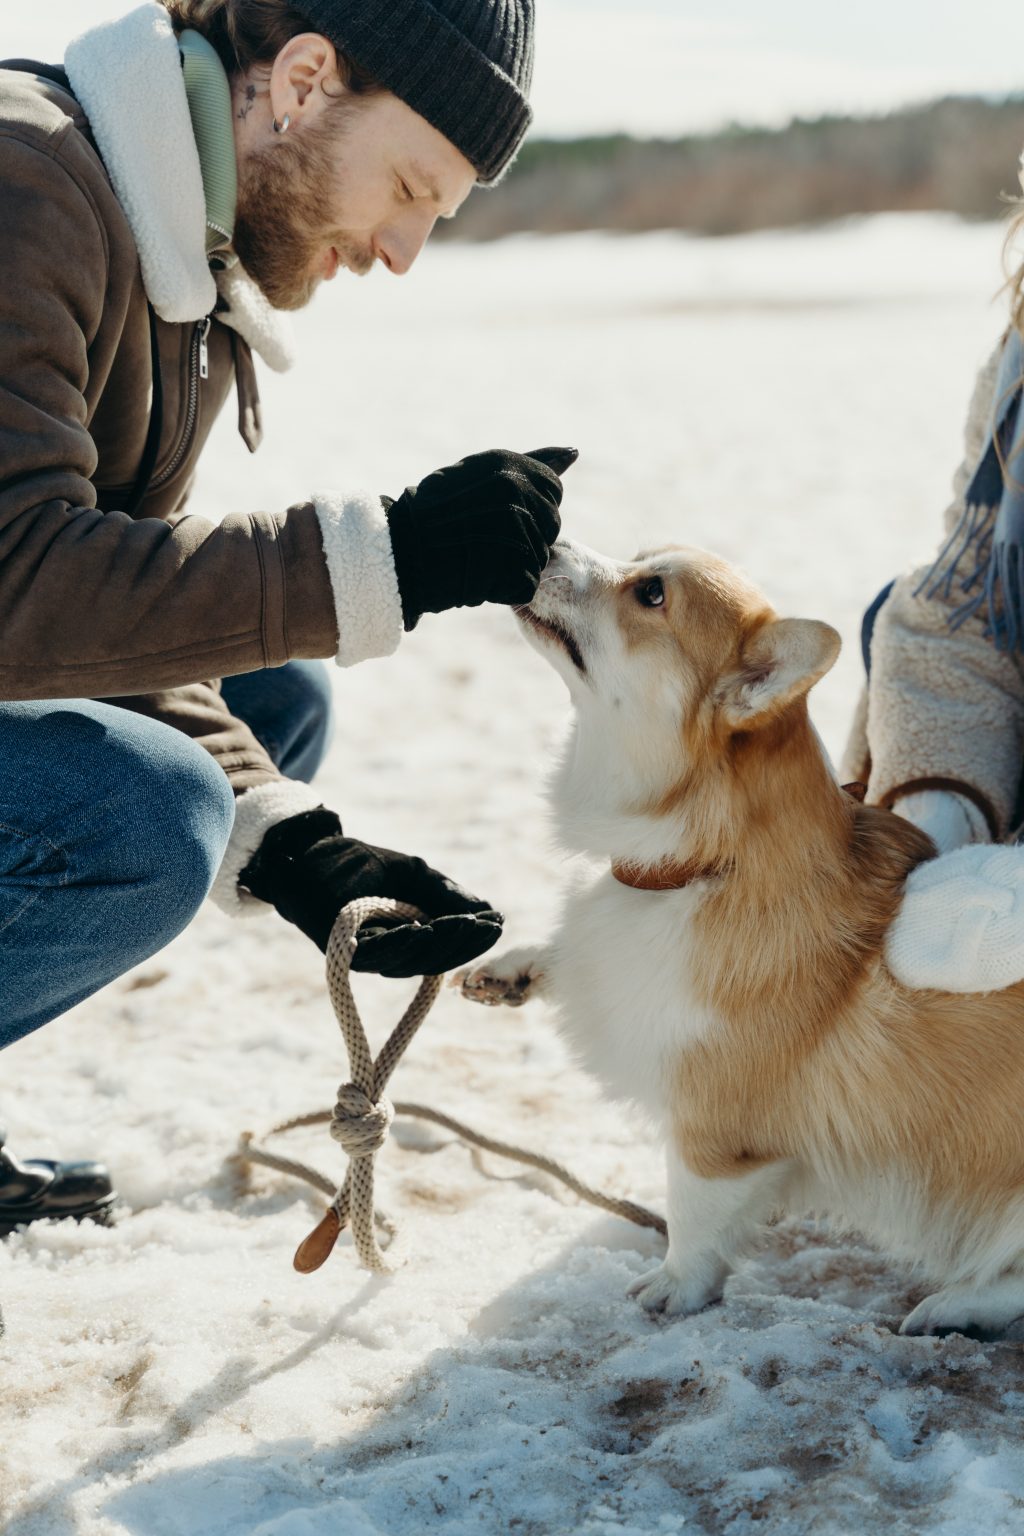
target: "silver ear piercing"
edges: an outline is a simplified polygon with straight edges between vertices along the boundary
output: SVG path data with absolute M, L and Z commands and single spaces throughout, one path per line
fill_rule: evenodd
M 287 132 L 290 126 L 290 115 L 286 114 L 281 122 L 274 118 L 273 123 L 273 129 L 275 133 L 280 134 Z

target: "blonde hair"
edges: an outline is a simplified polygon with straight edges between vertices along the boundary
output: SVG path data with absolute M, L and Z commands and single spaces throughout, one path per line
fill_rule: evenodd
M 306 17 L 285 0 L 162 0 L 176 30 L 192 29 L 203 35 L 216 50 L 229 75 L 244 74 L 254 67 L 269 67 L 292 37 L 315 29 Z M 383 89 L 377 80 L 339 50 L 337 54 L 339 80 L 350 94 L 368 95 Z
M 1024 231 L 1024 198 L 1017 198 L 1011 204 L 1012 211 L 1004 242 L 1003 253 L 1003 266 L 1006 277 L 1005 290 L 1009 295 L 1012 321 L 1017 330 L 1024 336 L 1024 253 L 1019 249 Z

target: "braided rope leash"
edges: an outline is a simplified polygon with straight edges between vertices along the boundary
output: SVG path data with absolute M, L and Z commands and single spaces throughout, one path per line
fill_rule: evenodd
M 431 1009 L 444 979 L 440 976 L 424 977 L 414 998 L 374 1062 L 348 978 L 362 925 L 374 917 L 397 916 L 411 922 L 422 916 L 414 907 L 388 900 L 369 898 L 355 901 L 342 910 L 331 933 L 327 951 L 327 985 L 349 1056 L 351 1081 L 339 1088 L 329 1132 L 350 1158 L 348 1173 L 323 1219 L 296 1252 L 294 1265 L 302 1273 L 312 1272 L 325 1262 L 341 1233 L 351 1220 L 354 1242 L 361 1261 L 370 1270 L 384 1274 L 396 1267 L 383 1253 L 375 1236 L 374 1177 L 375 1156 L 388 1138 L 395 1109 L 383 1095 L 393 1071 Z M 376 1218 L 393 1239 L 395 1229 L 384 1218 Z
M 396 1228 L 374 1206 L 374 1162 L 396 1115 L 426 1120 L 453 1132 L 466 1143 L 549 1174 L 586 1201 L 642 1227 L 667 1235 L 665 1219 L 644 1207 L 592 1188 L 550 1157 L 487 1137 L 440 1111 L 409 1102 L 390 1103 L 383 1092 L 393 1072 L 435 1002 L 444 978 L 427 976 L 375 1061 L 351 990 L 350 970 L 361 926 L 373 917 L 398 916 L 410 921 L 422 916 L 414 908 L 391 900 L 367 898 L 352 903 L 340 913 L 328 942 L 327 975 L 329 992 L 349 1056 L 351 1081 L 339 1088 L 334 1110 L 303 1115 L 273 1127 L 270 1136 L 325 1123 L 350 1160 L 347 1176 L 339 1189 L 315 1168 L 257 1146 L 249 1132 L 242 1136 L 236 1157 L 241 1164 L 259 1164 L 305 1181 L 334 1198 L 323 1218 L 295 1252 L 294 1266 L 300 1273 L 311 1273 L 323 1265 L 350 1220 L 358 1254 L 365 1267 L 380 1274 L 393 1271 L 398 1265 L 381 1250 L 374 1230 L 375 1224 L 394 1240 Z

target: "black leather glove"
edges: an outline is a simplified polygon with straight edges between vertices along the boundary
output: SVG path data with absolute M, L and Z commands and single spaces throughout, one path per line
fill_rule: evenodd
M 578 457 L 576 449 L 547 448 L 525 456 L 500 449 L 478 454 L 432 474 L 386 507 L 405 628 L 412 630 L 422 614 L 490 602 L 517 606 L 531 601 L 560 530 L 561 475 Z
M 274 907 L 326 952 L 330 933 L 342 908 L 361 897 L 389 897 L 418 907 L 430 921 L 418 924 L 381 918 L 363 926 L 351 969 L 396 977 L 438 975 L 478 957 L 494 946 L 502 931 L 503 917 L 419 859 L 345 837 L 337 814 L 322 807 L 287 819 L 269 828 L 257 853 L 239 876 L 239 884 Z

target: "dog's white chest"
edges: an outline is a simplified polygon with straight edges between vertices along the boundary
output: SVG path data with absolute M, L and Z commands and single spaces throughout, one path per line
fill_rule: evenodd
M 597 1076 L 610 1096 L 634 1100 L 661 1118 L 670 1107 L 675 1064 L 683 1051 L 713 1027 L 713 1019 L 693 998 L 690 963 L 693 917 L 703 897 L 704 887 L 697 885 L 673 892 L 642 892 L 622 885 L 607 873 L 571 892 L 554 942 L 550 973 L 550 993 L 557 1010 L 560 1027 L 584 1066 Z

